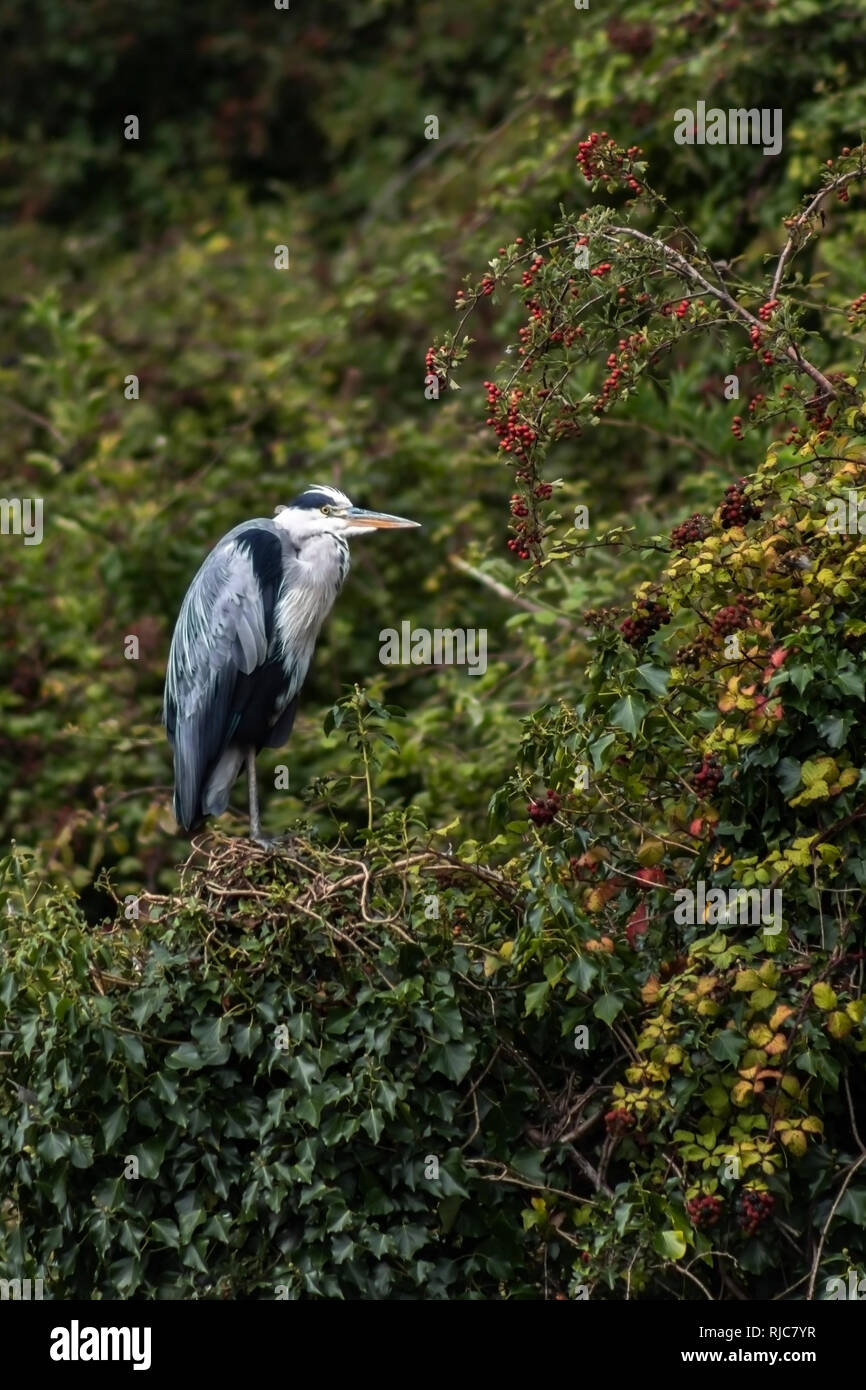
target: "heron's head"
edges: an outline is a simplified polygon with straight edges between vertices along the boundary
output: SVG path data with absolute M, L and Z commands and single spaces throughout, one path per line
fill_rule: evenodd
M 308 488 L 288 505 L 276 508 L 275 525 L 288 532 L 293 541 L 304 541 L 316 535 L 328 533 L 346 536 L 360 535 L 375 529 L 407 529 L 419 527 L 420 523 L 390 514 L 355 507 L 347 496 L 334 487 L 317 485 Z

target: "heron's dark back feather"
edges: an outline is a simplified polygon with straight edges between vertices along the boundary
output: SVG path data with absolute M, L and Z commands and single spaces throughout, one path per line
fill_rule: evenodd
M 316 537 L 305 551 L 310 560 L 303 560 L 287 536 L 269 519 L 261 518 L 238 525 L 222 539 L 202 564 L 184 598 L 172 640 L 166 680 L 164 718 L 175 761 L 175 816 L 189 830 L 207 813 L 224 810 L 239 761 L 236 751 L 280 746 L 289 736 L 296 711 L 298 693 L 306 675 L 320 628 L 348 570 L 348 546 L 338 536 Z

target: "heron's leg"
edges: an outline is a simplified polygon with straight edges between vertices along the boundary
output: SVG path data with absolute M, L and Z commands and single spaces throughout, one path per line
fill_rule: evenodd
M 264 848 L 273 848 L 279 845 L 286 846 L 292 844 L 292 836 L 271 838 L 263 835 L 261 829 L 258 797 L 255 749 L 249 749 L 246 756 L 247 764 L 249 800 L 250 836 L 251 841 Z
M 270 847 L 273 842 L 263 837 L 261 831 L 256 768 L 256 752 L 254 748 L 249 748 L 246 755 L 248 780 L 250 832 L 250 840 L 264 847 Z

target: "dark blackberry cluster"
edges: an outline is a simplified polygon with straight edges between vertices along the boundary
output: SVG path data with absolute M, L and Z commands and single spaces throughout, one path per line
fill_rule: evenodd
M 728 486 L 725 490 L 725 498 L 721 507 L 721 521 L 724 527 L 744 526 L 748 521 L 759 519 L 761 515 L 761 508 L 745 496 L 746 479 L 742 478 L 735 483 Z
M 709 658 L 714 652 L 715 646 L 713 636 L 708 632 L 702 632 L 690 643 L 678 649 L 676 656 L 677 663 L 691 669 L 697 669 L 703 661 Z
M 621 614 L 621 609 L 611 606 L 594 609 L 590 608 L 583 611 L 583 618 L 589 627 L 596 630 L 612 627 Z
M 607 1112 L 604 1117 L 607 1133 L 613 1137 L 623 1137 L 635 1128 L 636 1118 L 626 1108 L 616 1108 Z
M 721 1216 L 723 1204 L 721 1198 L 708 1194 L 700 1194 L 686 1202 L 686 1211 L 695 1228 L 702 1230 L 707 1229 L 717 1224 Z
M 548 790 L 542 799 L 530 801 L 527 806 L 527 813 L 535 825 L 544 825 L 552 823 L 561 806 L 561 800 L 558 794 L 552 791 Z
M 774 1205 L 774 1198 L 770 1192 L 747 1188 L 741 1195 L 737 1220 L 740 1227 L 747 1236 L 752 1236 L 772 1212 Z
M 673 546 L 678 549 L 682 549 L 687 545 L 705 538 L 711 531 L 711 522 L 708 517 L 700 513 L 696 513 L 675 527 L 670 534 L 670 539 Z
M 750 618 L 750 607 L 752 600 L 740 593 L 733 604 L 722 607 L 714 616 L 711 624 L 713 632 L 719 636 L 726 636 L 747 626 Z
M 693 771 L 693 785 L 697 793 L 703 797 L 710 797 L 720 784 L 723 777 L 723 768 L 716 757 L 704 758 L 702 762 L 696 765 Z
M 670 620 L 671 614 L 669 609 L 654 601 L 650 600 L 641 603 L 634 611 L 633 616 L 626 619 L 620 626 L 620 631 L 626 642 L 633 646 L 641 645 L 660 627 Z

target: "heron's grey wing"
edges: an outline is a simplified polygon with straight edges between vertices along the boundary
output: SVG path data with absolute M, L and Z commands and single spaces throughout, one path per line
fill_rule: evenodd
M 199 817 L 202 789 L 208 773 L 230 739 L 237 716 L 232 709 L 233 694 L 239 674 L 249 675 L 266 661 L 272 628 L 274 597 L 279 581 L 282 547 L 272 522 L 261 520 L 236 528 L 219 543 L 201 566 L 184 599 L 171 643 L 165 690 L 164 718 L 175 759 L 175 812 L 178 822 L 188 829 Z

